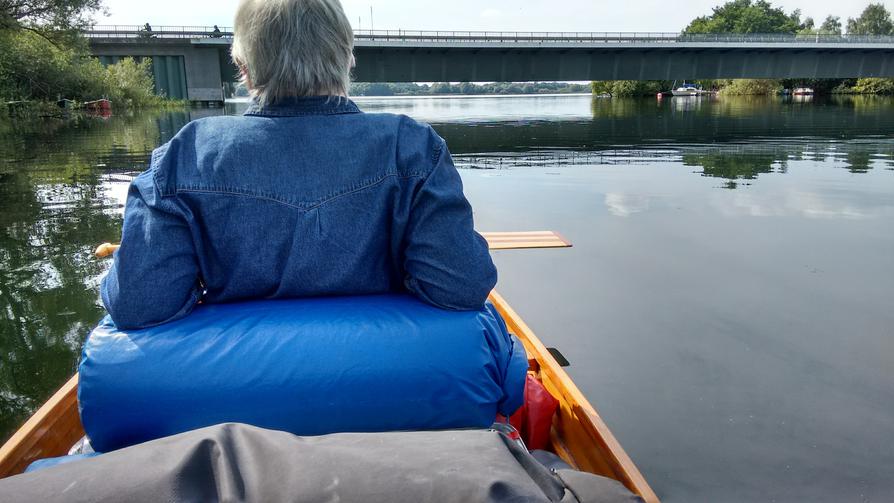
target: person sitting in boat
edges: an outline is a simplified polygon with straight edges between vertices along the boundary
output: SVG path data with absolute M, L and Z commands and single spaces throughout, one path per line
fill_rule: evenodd
M 134 179 L 128 191 L 120 248 L 101 286 L 101 299 L 118 328 L 143 328 L 185 317 L 198 302 L 217 303 L 241 299 L 372 294 L 405 290 L 435 306 L 455 310 L 481 309 L 498 276 L 484 239 L 474 231 L 472 210 L 445 141 L 429 126 L 402 115 L 364 113 L 347 97 L 353 59 L 353 32 L 338 0 L 241 0 L 235 19 L 232 55 L 254 99 L 243 116 L 213 117 L 192 121 L 152 154 L 149 168 Z

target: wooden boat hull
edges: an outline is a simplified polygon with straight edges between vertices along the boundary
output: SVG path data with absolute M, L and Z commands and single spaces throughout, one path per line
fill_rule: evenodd
M 505 320 L 510 331 L 522 341 L 527 352 L 531 371 L 559 402 L 559 409 L 553 423 L 550 449 L 571 465 L 578 469 L 616 479 L 648 503 L 659 503 L 658 498 L 602 419 L 548 350 L 500 294 L 494 291 L 489 298 Z M 66 455 L 71 447 L 85 435 L 78 412 L 77 397 L 78 374 L 76 374 L 35 413 L 0 449 L 0 478 L 22 473 L 29 464 L 38 459 Z
M 78 374 L 75 374 L 0 448 L 0 478 L 22 473 L 31 462 L 39 459 L 66 455 L 71 447 L 85 434 L 79 417 L 77 397 Z

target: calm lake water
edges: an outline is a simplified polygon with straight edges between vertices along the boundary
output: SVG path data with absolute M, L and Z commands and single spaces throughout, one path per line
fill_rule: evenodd
M 501 291 L 548 345 L 558 347 L 572 363 L 569 371 L 664 501 L 883 502 L 894 496 L 894 101 L 853 97 L 833 100 L 736 99 L 594 100 L 584 96 L 567 97 L 358 99 L 363 110 L 404 113 L 433 124 L 453 150 L 481 230 L 558 230 L 576 245 L 568 250 L 495 251 Z M 105 120 L 0 122 L 0 436 L 6 437 L 73 373 L 85 335 L 103 314 L 96 287 L 107 265 L 90 257 L 95 244 L 119 239 L 123 199 L 128 181 L 145 167 L 149 153 L 191 119 L 222 113 L 239 113 L 244 103 L 221 110 L 125 115 Z

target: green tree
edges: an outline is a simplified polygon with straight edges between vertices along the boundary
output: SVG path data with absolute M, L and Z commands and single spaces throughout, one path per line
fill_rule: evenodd
M 391 85 L 384 83 L 351 83 L 351 94 L 361 96 L 391 96 L 395 94 Z
M 849 18 L 847 24 L 847 34 L 852 35 L 894 35 L 894 24 L 890 13 L 882 3 L 868 5 L 857 19 Z M 889 95 L 894 94 L 894 79 L 872 78 L 860 78 L 849 91 L 859 94 L 876 94 Z
M 0 0 L 0 99 L 48 100 L 53 101 L 61 97 L 79 100 L 90 100 L 106 97 L 125 107 L 161 106 L 165 101 L 154 95 L 151 61 L 147 59 L 140 63 L 128 58 L 118 64 L 104 67 L 90 55 L 86 41 L 77 31 L 92 22 L 91 16 L 102 8 L 102 0 Z
M 449 83 L 443 82 L 439 82 L 433 84 L 430 89 L 431 94 L 448 94 L 452 92 L 452 87 Z
M 595 95 L 608 93 L 614 97 L 624 97 L 653 96 L 660 91 L 668 91 L 671 87 L 673 82 L 667 81 L 645 81 L 622 80 L 618 81 L 595 81 L 591 83 L 591 91 Z
M 124 58 L 116 64 L 103 68 L 96 60 L 91 58 L 89 64 L 98 71 L 103 78 L 102 94 L 106 96 L 113 101 L 130 108 L 143 108 L 159 104 L 161 99 L 154 94 L 154 82 L 152 76 L 152 60 L 147 58 L 139 62 L 131 58 Z
M 815 28 L 815 23 L 812 17 L 806 17 L 802 23 L 799 31 L 797 32 L 800 34 L 814 34 L 818 32 Z
M 842 35 L 842 25 L 840 17 L 836 16 L 828 15 L 819 29 L 819 34 L 836 35 Z
M 15 30 L 24 30 L 36 33 L 56 44 L 61 43 L 69 43 L 76 38 L 76 31 L 87 26 L 92 23 L 92 15 L 102 9 L 102 0 L 0 0 L 0 31 Z
M 767 79 L 736 79 L 730 81 L 722 87 L 721 93 L 725 95 L 764 95 L 777 94 L 781 89 L 780 81 Z
M 812 18 L 806 18 L 802 24 L 802 28 L 798 33 L 802 35 L 835 35 L 840 36 L 842 33 L 842 25 L 839 17 L 830 15 L 826 17 L 822 24 L 817 29 Z
M 852 93 L 859 94 L 894 95 L 894 79 L 882 78 L 859 78 L 851 89 Z
M 469 82 L 460 82 L 458 90 L 460 94 L 476 94 L 478 90 L 477 86 Z
M 698 17 L 685 28 L 684 33 L 693 34 L 722 33 L 787 33 L 794 34 L 805 27 L 800 19 L 800 11 L 796 10 L 787 15 L 782 8 L 775 8 L 768 2 L 764 0 L 732 0 L 719 7 L 715 7 L 711 15 Z
M 849 18 L 847 24 L 847 33 L 850 35 L 894 35 L 894 22 L 892 22 L 891 14 L 882 3 L 869 4 L 857 19 Z
M 107 97 L 118 105 L 130 108 L 142 108 L 162 105 L 165 101 L 154 94 L 151 62 L 148 58 L 139 63 L 127 57 L 116 64 L 105 67 L 95 58 L 80 50 L 54 44 L 39 35 L 27 30 L 0 30 L 0 88 L 0 99 L 54 101 L 61 97 L 84 101 Z
M 11 99 L 42 99 L 55 100 L 60 94 L 69 97 L 79 97 L 101 92 L 101 78 L 92 72 L 98 70 L 89 64 L 89 59 L 80 55 L 77 51 L 51 43 L 41 36 L 26 30 L 0 30 L 0 97 Z

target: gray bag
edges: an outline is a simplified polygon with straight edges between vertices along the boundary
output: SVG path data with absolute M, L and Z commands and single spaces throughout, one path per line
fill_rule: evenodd
M 642 502 L 616 481 L 575 470 L 548 470 L 518 444 L 493 430 L 459 430 L 428 432 L 342 433 L 307 438 L 240 424 L 223 424 L 164 438 L 94 457 L 0 480 L 0 500 L 7 502 L 97 502 L 101 501 L 162 502 L 385 502 L 389 503 L 446 502 Z

